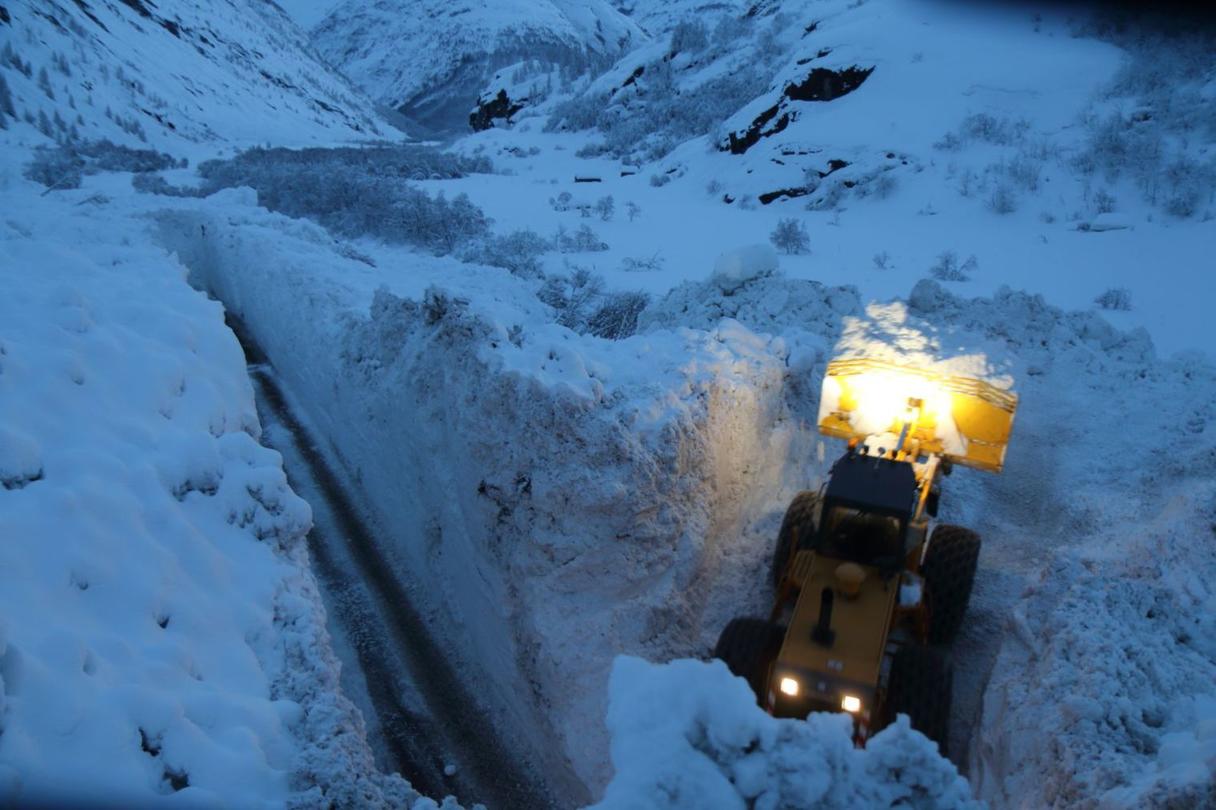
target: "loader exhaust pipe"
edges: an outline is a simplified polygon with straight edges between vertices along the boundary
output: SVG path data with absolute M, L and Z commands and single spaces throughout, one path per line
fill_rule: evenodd
M 812 633 L 812 640 L 824 647 L 834 644 L 835 633 L 831 628 L 831 620 L 834 598 L 833 590 L 829 587 L 824 587 L 821 593 L 821 601 L 818 621 Z

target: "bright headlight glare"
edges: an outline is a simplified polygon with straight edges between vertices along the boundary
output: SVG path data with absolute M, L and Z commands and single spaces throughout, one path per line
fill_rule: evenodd
M 858 713 L 861 709 L 861 699 L 852 695 L 844 695 L 842 701 L 841 706 L 844 711 L 852 713 Z
M 779 688 L 783 694 L 793 697 L 797 697 L 799 693 L 800 689 L 799 683 L 796 679 L 788 677 L 784 677 L 780 679 Z

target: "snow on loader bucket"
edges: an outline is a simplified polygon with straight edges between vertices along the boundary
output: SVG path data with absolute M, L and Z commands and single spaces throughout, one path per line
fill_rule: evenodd
M 832 360 L 826 369 L 819 412 L 819 428 L 821 433 L 856 443 L 889 433 L 896 438 L 887 449 L 900 448 L 903 453 L 911 456 L 936 454 L 959 464 L 995 473 L 1001 472 L 1018 402 L 1017 396 L 979 379 L 940 373 L 870 358 Z

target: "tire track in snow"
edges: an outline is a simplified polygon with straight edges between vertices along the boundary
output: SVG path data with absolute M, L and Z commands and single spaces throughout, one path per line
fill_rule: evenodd
M 462 682 L 411 601 L 407 591 L 378 550 L 374 536 L 311 435 L 291 409 L 269 363 L 233 315 L 226 318 L 244 349 L 262 423 L 281 428 L 291 446 L 275 448 L 303 464 L 289 467 L 290 483 L 309 494 L 317 524 L 307 538 L 315 569 L 362 670 L 392 764 L 419 791 L 436 799 L 455 792 L 464 802 L 477 801 L 492 809 L 557 807 L 555 799 L 537 770 L 505 745 L 487 715 Z M 412 686 L 426 706 L 412 706 L 407 692 Z M 459 767 L 450 777 L 443 771 L 449 760 Z

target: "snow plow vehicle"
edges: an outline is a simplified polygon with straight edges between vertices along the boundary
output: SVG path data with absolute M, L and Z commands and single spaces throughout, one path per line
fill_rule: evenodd
M 826 369 L 818 421 L 820 433 L 849 443 L 820 490 L 799 493 L 789 506 L 779 532 L 773 558 L 774 606 L 769 618 L 735 618 L 724 629 L 714 650 L 735 675 L 748 679 L 761 705 L 776 716 L 803 717 L 813 711 L 843 711 L 852 715 L 858 745 L 903 713 L 947 755 L 952 680 L 947 648 L 960 629 L 970 598 L 981 542 L 977 533 L 959 526 L 929 523 L 937 514 L 943 477 L 957 464 L 1000 473 L 1017 406 L 1017 396 L 978 379 L 936 373 L 872 358 L 833 360 Z

